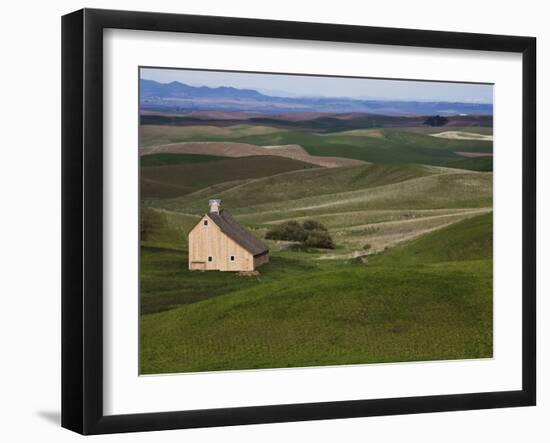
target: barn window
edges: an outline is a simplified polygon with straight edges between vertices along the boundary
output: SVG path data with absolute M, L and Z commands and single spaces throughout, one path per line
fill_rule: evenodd
M 207 226 L 208 224 L 208 220 L 204 220 L 204 226 Z
M 212 256 L 209 256 L 208 259 L 209 262 L 212 262 Z
M 233 256 L 230 256 L 230 260 L 233 261 L 235 260 L 235 256 L 231 255 Z

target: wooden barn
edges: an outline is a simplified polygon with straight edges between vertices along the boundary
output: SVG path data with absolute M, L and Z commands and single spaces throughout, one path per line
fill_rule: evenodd
M 269 261 L 269 247 L 236 221 L 228 210 L 220 207 L 221 200 L 214 199 L 209 201 L 210 209 L 191 230 L 188 235 L 189 257 L 189 270 L 253 271 L 261 265 Z

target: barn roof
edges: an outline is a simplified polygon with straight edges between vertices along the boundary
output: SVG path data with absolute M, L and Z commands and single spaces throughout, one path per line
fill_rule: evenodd
M 208 212 L 207 215 L 221 230 L 225 234 L 249 252 L 255 256 L 261 255 L 269 251 L 269 247 L 264 243 L 253 235 L 236 221 L 227 209 L 220 209 L 219 212 Z

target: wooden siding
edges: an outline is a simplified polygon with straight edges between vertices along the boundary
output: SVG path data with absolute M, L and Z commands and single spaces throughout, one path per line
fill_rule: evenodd
M 244 271 L 251 271 L 255 269 L 254 256 L 222 232 L 220 228 L 205 214 L 189 234 L 189 270 L 196 270 Z M 208 261 L 208 257 L 212 257 L 212 261 Z M 233 255 L 234 261 L 230 260 Z M 206 219 L 208 224 L 204 225 Z
M 266 253 L 264 254 L 253 258 L 254 262 L 254 269 L 255 269 L 265 263 L 269 262 L 269 253 Z

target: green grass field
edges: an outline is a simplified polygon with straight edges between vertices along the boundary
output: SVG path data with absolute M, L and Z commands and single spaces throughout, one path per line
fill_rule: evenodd
M 175 308 L 141 316 L 141 373 L 154 373 L 327 365 L 426 360 L 492 357 L 492 268 L 491 215 L 484 215 L 449 227 L 373 259 L 373 264 L 341 262 L 328 264 L 315 260 L 306 253 L 281 254 L 262 269 L 261 278 L 250 278 L 221 273 L 191 273 L 185 270 L 184 254 L 165 251 L 149 264 L 153 257 L 147 249 L 141 260 L 155 270 L 156 279 L 144 276 L 142 310 L 153 313 L 175 304 Z M 455 253 L 441 255 L 440 239 L 450 237 Z M 175 277 L 181 284 L 181 291 L 162 291 L 164 282 L 173 282 Z M 162 296 L 150 294 L 148 288 L 163 292 Z M 195 288 L 190 295 L 188 287 Z
M 264 146 L 298 144 L 312 155 L 346 157 L 370 162 L 358 165 L 327 168 L 276 155 L 229 158 L 216 155 L 160 153 L 141 156 L 141 219 L 148 226 L 141 240 L 140 271 L 140 370 L 142 374 L 479 358 L 492 358 L 492 157 L 465 158 L 454 152 L 492 152 L 492 141 L 440 139 L 428 134 L 444 131 L 440 128 L 380 128 L 369 119 L 362 129 L 331 119 L 317 119 L 318 129 L 288 122 L 285 127 L 270 127 L 271 120 L 263 118 L 253 124 L 172 126 L 146 125 L 140 127 L 140 147 L 173 143 L 207 141 L 232 141 Z M 271 260 L 254 276 L 242 276 L 229 272 L 190 272 L 187 268 L 187 234 L 207 208 L 209 198 L 219 198 L 241 223 L 271 246 Z M 292 242 L 265 240 L 265 233 L 275 225 L 290 220 L 302 221 L 313 218 L 326 226 L 337 247 L 333 250 L 299 248 Z M 453 129 L 491 135 L 491 127 Z
M 464 159 L 454 161 L 448 164 L 449 167 L 477 171 L 488 172 L 493 171 L 493 156 L 486 156 L 488 157 L 468 158 L 462 158 Z
M 155 162 L 161 158 L 164 163 L 160 165 L 151 165 L 149 160 L 146 160 L 149 164 L 141 169 L 141 186 L 140 190 L 142 199 L 174 197 L 191 193 L 195 191 L 221 183 L 226 183 L 246 179 L 255 179 L 290 171 L 312 169 L 314 165 L 285 157 L 271 156 L 233 158 L 201 156 L 178 154 L 156 154 Z M 208 160 L 198 161 L 197 157 L 202 157 Z M 167 155 L 171 156 L 169 158 L 163 157 Z M 145 159 L 150 156 L 144 156 Z
M 368 165 L 355 167 L 302 169 L 252 180 L 242 180 L 217 184 L 178 198 L 167 198 L 149 202 L 151 206 L 180 212 L 200 214 L 207 200 L 214 197 L 221 198 L 234 213 L 241 215 L 248 221 L 273 221 L 277 219 L 344 212 L 357 210 L 463 208 L 491 206 L 492 197 L 492 174 L 457 170 L 445 170 L 418 165 L 395 166 L 391 165 Z
M 245 143 L 259 146 L 300 145 L 311 155 L 324 156 L 333 156 L 363 160 L 369 162 L 399 164 L 411 163 L 446 166 L 463 159 L 457 152 L 492 152 L 492 142 L 475 140 L 454 140 L 432 137 L 429 133 L 445 131 L 440 126 L 437 130 L 421 128 L 382 128 L 377 130 L 378 136 L 350 134 L 345 132 L 321 133 L 274 128 L 254 131 L 254 126 L 244 125 L 227 127 L 203 126 L 166 127 L 153 126 L 142 126 L 141 147 L 183 142 L 214 141 L 227 141 Z M 481 127 L 478 132 L 484 134 L 488 133 L 488 128 Z M 463 169 L 470 169 L 467 161 L 463 165 Z M 478 128 L 466 129 L 475 132 Z

